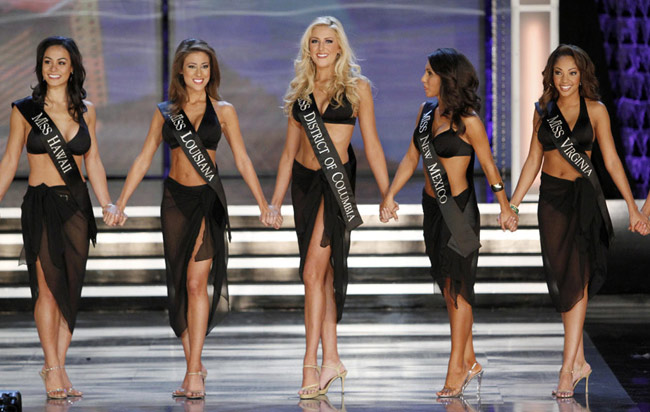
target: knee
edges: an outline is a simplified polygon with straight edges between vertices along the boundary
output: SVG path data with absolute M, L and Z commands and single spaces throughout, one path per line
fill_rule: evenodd
M 207 287 L 206 283 L 200 280 L 194 279 L 188 279 L 186 286 L 187 288 L 187 292 L 189 296 L 200 297 L 207 295 Z
M 325 274 L 319 271 L 313 270 L 308 270 L 306 267 L 303 273 L 303 282 L 306 288 L 320 288 L 324 287 L 325 283 L 325 278 L 326 278 Z

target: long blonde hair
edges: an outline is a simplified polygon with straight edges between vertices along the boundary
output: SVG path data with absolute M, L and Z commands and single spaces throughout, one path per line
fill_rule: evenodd
M 210 78 L 206 86 L 206 90 L 209 97 L 218 100 L 222 100 L 218 93 L 218 88 L 220 84 L 220 70 L 214 49 L 206 42 L 199 39 L 189 38 L 182 41 L 178 46 L 175 53 L 172 65 L 170 77 L 169 94 L 170 108 L 172 113 L 177 113 L 182 109 L 182 104 L 186 102 L 188 96 L 182 74 L 183 66 L 186 56 L 194 52 L 203 52 L 208 55 L 210 63 Z
M 361 73 L 361 69 L 357 62 L 355 55 L 349 44 L 346 34 L 340 21 L 334 17 L 328 16 L 323 16 L 315 19 L 304 32 L 300 44 L 300 50 L 294 62 L 295 77 L 291 81 L 284 98 L 284 107 L 285 113 L 290 113 L 293 105 L 297 99 L 310 100 L 309 95 L 313 92 L 315 84 L 316 67 L 310 56 L 309 43 L 314 28 L 318 26 L 325 26 L 331 28 L 336 34 L 337 40 L 341 50 L 336 62 L 334 70 L 334 77 L 328 86 L 327 94 L 333 97 L 336 107 L 342 106 L 344 94 L 350 103 L 355 113 L 359 106 L 360 98 L 357 92 L 357 82 L 361 79 L 368 81 Z

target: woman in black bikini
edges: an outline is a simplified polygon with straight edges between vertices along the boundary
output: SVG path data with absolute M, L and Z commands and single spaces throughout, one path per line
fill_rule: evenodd
M 604 283 L 607 265 L 606 260 L 611 224 L 606 206 L 599 207 L 597 187 L 565 159 L 557 148 L 555 141 L 561 142 L 571 134 L 577 146 L 570 156 L 571 161 L 579 161 L 576 152 L 590 157 L 594 139 L 598 141 L 607 169 L 628 206 L 631 230 L 643 230 L 649 220 L 640 213 L 635 203 L 621 163 L 616 151 L 610 127 L 610 120 L 605 106 L 599 101 L 598 86 L 593 63 L 583 50 L 573 45 L 560 45 L 549 57 L 543 72 L 543 91 L 534 114 L 531 146 L 512 200 L 513 205 L 519 205 L 539 171 L 542 167 L 538 215 L 543 263 L 550 295 L 557 311 L 561 313 L 565 331 L 563 358 L 557 388 L 552 394 L 560 398 L 572 397 L 574 389 L 580 380 L 585 379 L 587 392 L 591 368 L 584 358 L 583 328 L 588 298 L 593 297 Z M 590 166 L 580 162 L 581 170 Z M 592 168 L 590 174 L 596 175 Z
M 23 201 L 21 218 L 24 246 L 21 256 L 27 263 L 34 306 L 34 315 L 45 360 L 41 373 L 46 389 L 47 397 L 53 399 L 83 396 L 73 387 L 65 370 L 66 355 L 75 325 L 89 250 L 89 240 L 95 243 L 97 230 L 90 200 L 81 169 L 83 163 L 97 198 L 102 206 L 105 223 L 112 224 L 118 219 L 118 211 L 110 202 L 105 173 L 98 151 L 95 133 L 96 115 L 94 106 L 87 100 L 84 88 L 85 73 L 80 52 L 73 39 L 55 36 L 44 39 L 37 47 L 36 73 L 38 82 L 31 96 L 12 103 L 9 138 L 0 167 L 0 201 L 4 197 L 15 175 L 22 150 L 26 147 L 30 169 L 28 181 L 29 185 Z M 56 165 L 48 150 L 49 144 L 57 161 Z M 65 160 L 64 142 L 71 158 Z
M 509 205 L 498 170 L 495 166 L 484 126 L 477 114 L 480 109 L 479 98 L 476 94 L 478 81 L 474 68 L 465 56 L 453 49 L 445 48 L 437 50 L 429 56 L 422 80 L 427 97 L 437 97 L 437 104 L 426 107 L 432 123 L 429 138 L 437 155 L 447 174 L 451 196 L 462 212 L 462 216 L 478 239 L 480 219 L 473 183 L 473 162 L 475 153 L 501 206 L 500 220 L 502 229 L 516 230 L 518 218 Z M 483 370 L 476 360 L 472 339 L 474 291 L 478 253 L 478 248 L 465 257 L 449 246 L 452 226 L 460 223 L 449 224 L 443 216 L 435 193 L 442 199 L 450 194 L 432 188 L 430 181 L 426 179 L 422 203 L 424 214 L 423 226 L 426 250 L 431 262 L 431 273 L 444 296 L 451 326 L 451 351 L 444 388 L 436 394 L 440 397 L 458 397 L 473 378 L 478 376 L 479 386 Z M 418 165 L 420 154 L 416 137 L 420 131 L 422 121 L 417 122 L 413 140 L 399 166 L 390 188 L 380 207 L 382 221 L 386 222 L 391 218 L 397 218 L 398 205 L 393 198 L 413 174 Z M 418 118 L 423 117 L 423 104 Z
M 299 392 L 300 398 L 307 399 L 326 393 L 334 380 L 341 378 L 343 384 L 347 371 L 340 359 L 337 346 L 336 322 L 341 319 L 347 285 L 347 260 L 350 234 L 334 193 L 330 188 L 321 165 L 299 120 L 299 100 L 316 105 L 322 116 L 323 123 L 334 147 L 328 149 L 337 153 L 353 189 L 354 185 L 356 162 L 350 144 L 355 123 L 358 118 L 368 160 L 382 195 L 388 189 L 388 177 L 384 154 L 376 131 L 373 100 L 369 81 L 360 74 L 360 70 L 341 24 L 338 20 L 332 17 L 319 17 L 312 22 L 303 35 L 301 42 L 301 49 L 294 63 L 296 74 L 285 96 L 285 111 L 290 114 L 284 151 L 281 156 L 272 203 L 279 211 L 290 181 L 295 223 L 300 252 L 300 274 L 305 286 L 305 307 L 306 349 L 304 358 L 302 387 Z M 321 367 L 317 366 L 317 354 L 320 341 L 323 351 Z
M 189 143 L 186 136 L 178 137 L 173 133 L 183 127 L 195 134 L 207 151 L 207 155 L 214 166 L 216 150 L 222 131 L 231 148 L 238 169 L 251 190 L 260 209 L 260 219 L 268 225 L 276 221 L 264 197 L 252 163 L 247 154 L 234 107 L 217 95 L 220 78 L 219 67 L 214 50 L 203 40 L 187 39 L 179 44 L 174 57 L 169 91 L 170 101 L 154 113 L 142 151 L 135 160 L 129 172 L 117 206 L 123 211 L 128 200 L 150 167 L 155 152 L 163 140 L 171 147 L 171 172 L 166 180 L 161 208 L 161 217 L 167 278 L 169 321 L 176 335 L 181 338 L 187 364 L 186 374 L 181 387 L 172 396 L 199 399 L 205 396 L 204 380 L 208 372 L 200 360 L 205 337 L 229 309 L 226 271 L 228 216 L 222 187 L 219 194 L 199 173 L 179 143 L 179 139 L 190 148 L 194 161 L 198 155 L 197 146 Z M 200 163 L 204 168 L 207 163 L 204 158 Z M 171 115 L 167 121 L 165 115 Z

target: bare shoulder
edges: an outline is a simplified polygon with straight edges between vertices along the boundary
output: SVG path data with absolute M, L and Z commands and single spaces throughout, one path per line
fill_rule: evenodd
M 464 123 L 467 130 L 475 130 L 478 128 L 483 129 L 484 127 L 483 123 L 480 118 L 476 113 L 467 116 L 463 116 L 462 119 L 463 123 Z
M 588 112 L 591 118 L 593 116 L 598 117 L 605 116 L 609 116 L 606 106 L 602 102 L 598 100 L 585 99 L 586 104 Z
M 372 96 L 372 88 L 370 82 L 367 78 L 363 77 L 360 77 L 357 81 L 357 89 L 360 96 L 369 95 L 367 96 Z
M 217 112 L 218 117 L 228 117 L 236 115 L 236 111 L 233 105 L 227 101 L 211 99 L 213 106 Z
M 88 120 L 94 120 L 96 116 L 96 112 L 94 104 L 91 101 L 87 100 L 83 100 L 84 105 L 85 105 L 87 110 L 84 114 L 84 117 Z

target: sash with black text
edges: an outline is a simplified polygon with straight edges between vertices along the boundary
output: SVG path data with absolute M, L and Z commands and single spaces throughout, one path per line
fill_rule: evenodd
M 182 109 L 176 114 L 172 114 L 169 109 L 170 102 L 160 102 L 158 107 L 177 141 L 190 162 L 197 172 L 204 180 L 215 192 L 224 210 L 225 214 L 226 225 L 229 240 L 231 240 L 230 226 L 226 199 L 224 189 L 220 179 L 216 165 L 209 156 L 207 151 L 189 119 Z M 206 104 L 212 104 L 208 96 L 206 100 Z
M 444 220 L 450 230 L 451 236 L 447 246 L 465 258 L 482 246 L 481 245 L 476 234 L 465 218 L 462 211 L 451 195 L 450 187 L 446 171 L 441 163 L 433 146 L 431 136 L 434 111 L 437 104 L 428 101 L 424 106 L 419 120 L 414 132 L 414 139 L 417 143 L 417 147 L 421 154 L 427 178 L 436 195 L 435 199 L 439 206 Z
M 612 223 L 608 212 L 604 194 L 593 165 L 587 154 L 581 151 L 580 145 L 573 136 L 566 120 L 555 103 L 552 100 L 547 107 L 547 115 L 544 119 L 545 125 L 550 128 L 556 148 L 566 161 L 584 177 L 588 179 L 594 189 L 598 206 L 606 228 L 610 246 L 614 238 L 614 233 Z M 536 105 L 539 110 L 539 104 Z
M 88 221 L 89 237 L 94 245 L 96 240 L 95 236 L 97 230 L 91 202 L 86 184 L 82 179 L 81 173 L 68 146 L 62 134 L 47 113 L 30 96 L 13 103 L 29 123 L 35 136 L 41 140 L 61 177 L 70 191 L 73 199 Z
M 345 222 L 347 230 L 351 230 L 361 225 L 363 221 L 358 210 L 353 190 L 349 178 L 333 143 L 325 127 L 321 116 L 316 106 L 313 93 L 310 97 L 312 103 L 299 99 L 294 103 L 298 105 L 297 114 L 328 183 L 336 199 Z

